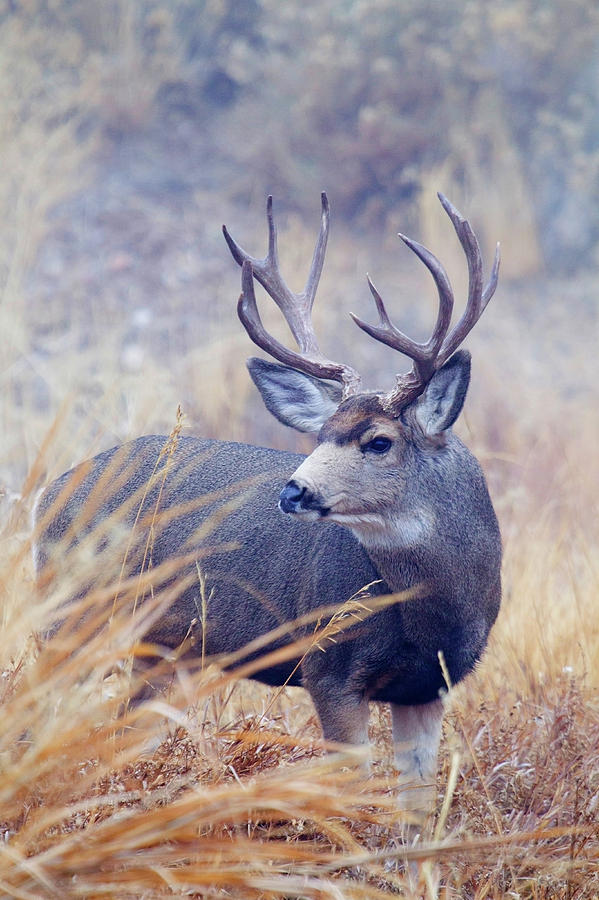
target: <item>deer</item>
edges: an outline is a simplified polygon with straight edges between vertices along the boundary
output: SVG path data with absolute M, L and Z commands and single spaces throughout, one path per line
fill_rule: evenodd
M 481 466 L 452 428 L 463 407 L 470 379 L 471 357 L 461 346 L 497 289 L 500 258 L 498 244 L 488 284 L 484 285 L 481 248 L 470 224 L 441 193 L 438 197 L 454 228 L 468 263 L 469 285 L 465 310 L 452 328 L 454 293 L 443 265 L 427 248 L 401 233 L 401 239 L 430 272 L 438 293 L 438 314 L 430 337 L 423 344 L 411 339 L 394 325 L 370 276 L 366 276 L 380 321 L 373 325 L 351 313 L 354 323 L 368 336 L 410 358 L 413 367 L 387 391 L 364 390 L 356 369 L 325 357 L 318 344 L 311 315 L 325 256 L 330 219 L 327 195 L 322 192 L 320 228 L 305 289 L 292 293 L 281 275 L 271 196 L 267 201 L 268 250 L 264 258 L 252 257 L 223 226 L 224 238 L 242 273 L 238 315 L 249 337 L 270 359 L 250 357 L 247 369 L 269 412 L 284 425 L 317 436 L 309 455 L 181 434 L 172 452 L 162 457 L 166 436 L 145 436 L 108 450 L 64 474 L 48 486 L 37 503 L 35 560 L 38 576 L 59 570 L 65 554 L 104 525 L 98 545 L 108 543 L 106 523 L 118 522 L 116 545 L 140 523 L 140 508 L 152 509 L 153 567 L 174 562 L 172 603 L 149 625 L 146 640 L 164 648 L 179 648 L 187 641 L 188 653 L 198 653 L 198 643 L 188 638 L 197 629 L 200 595 L 205 599 L 201 650 L 211 659 L 226 659 L 246 646 L 261 645 L 251 676 L 269 685 L 302 685 L 311 695 L 327 746 L 368 746 L 369 702 L 390 703 L 395 764 L 402 784 L 425 787 L 435 783 L 447 683 L 457 684 L 474 669 L 484 650 L 500 606 L 502 549 L 499 527 Z M 305 654 L 259 656 L 309 632 L 320 609 L 338 609 L 365 590 L 370 599 L 401 595 L 401 602 L 382 604 L 336 639 Z M 254 294 L 257 280 L 281 311 L 299 349 L 290 349 L 265 330 Z M 142 570 L 143 543 L 129 540 L 128 565 L 131 573 Z M 152 481 L 162 471 L 159 487 Z

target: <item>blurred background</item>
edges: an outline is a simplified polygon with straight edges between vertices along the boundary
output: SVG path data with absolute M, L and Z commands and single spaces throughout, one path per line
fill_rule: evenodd
M 434 287 L 395 236 L 399 229 L 430 245 L 450 269 L 459 298 L 464 292 L 464 260 L 435 194 L 442 189 L 473 222 L 489 265 L 497 239 L 503 244 L 502 288 L 473 342 L 507 328 L 507 317 L 515 315 L 518 326 L 488 374 L 505 387 L 505 366 L 514 367 L 519 397 L 502 397 L 516 418 L 521 384 L 546 365 L 556 389 L 564 388 L 559 359 L 571 325 L 583 344 L 596 333 L 595 274 L 599 260 L 599 9 L 584 0 L 511 0 L 497 4 L 456 0 L 345 0 L 283 4 L 274 0 L 105 0 L 14 0 L 0 5 L 1 110 L 0 255 L 3 376 L 3 479 L 15 483 L 23 476 L 52 417 L 65 399 L 87 420 L 88 432 L 71 438 L 74 462 L 93 433 L 104 444 L 145 430 L 168 429 L 180 400 L 195 431 L 242 438 L 258 414 L 241 361 L 252 350 L 234 315 L 240 279 L 219 232 L 223 221 L 251 252 L 261 256 L 266 246 L 265 196 L 274 193 L 283 260 L 292 285 L 300 287 L 307 271 L 319 220 L 319 191 L 327 190 L 332 206 L 332 236 L 317 311 L 326 351 L 362 367 L 372 387 L 385 387 L 402 363 L 355 331 L 347 312 L 373 316 L 364 275 L 370 270 L 398 325 L 424 335 L 434 319 Z M 572 392 L 589 388 L 589 370 L 564 360 Z M 263 443 L 282 431 L 259 419 Z M 550 329 L 557 330 L 558 346 L 546 344 Z M 475 382 L 486 361 L 475 359 Z
M 235 316 L 240 274 L 221 237 L 222 222 L 248 251 L 261 256 L 266 248 L 265 197 L 274 193 L 283 269 L 295 290 L 304 283 L 320 221 L 320 190 L 328 191 L 332 212 L 331 238 L 314 317 L 326 354 L 357 366 L 369 387 L 387 389 L 409 363 L 355 329 L 348 312 L 376 320 L 364 275 L 370 271 L 397 326 L 422 339 L 431 331 L 437 300 L 429 274 L 395 235 L 400 230 L 430 246 L 448 268 L 460 308 L 468 291 L 465 258 L 435 193 L 442 189 L 471 221 L 481 241 L 488 273 L 496 241 L 502 241 L 501 287 L 467 343 L 473 354 L 473 381 L 460 431 L 482 460 L 518 573 L 555 551 L 551 603 L 571 608 L 572 579 L 598 584 L 593 554 L 597 517 L 597 270 L 599 266 L 599 9 L 585 0 L 510 0 L 494 5 L 477 0 L 340 0 L 296 2 L 211 0 L 13 0 L 0 5 L 0 182 L 1 370 L 2 374 L 0 484 L 9 507 L 42 448 L 42 461 L 27 489 L 102 448 L 143 433 L 169 432 L 181 403 L 189 433 L 309 450 L 312 441 L 277 424 L 262 407 L 244 367 L 253 348 Z M 261 301 L 268 328 L 286 337 L 272 303 Z

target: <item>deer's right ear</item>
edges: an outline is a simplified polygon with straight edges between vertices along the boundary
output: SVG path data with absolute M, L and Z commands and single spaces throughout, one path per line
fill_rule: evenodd
M 284 365 L 272 363 L 260 358 L 249 358 L 247 365 L 251 378 L 258 389 L 268 410 L 282 423 L 302 432 L 317 432 L 336 410 L 342 398 L 342 387 L 335 382 L 323 379 L 319 379 Z
M 452 426 L 456 420 L 463 406 L 469 384 L 471 360 L 469 351 L 460 350 L 455 353 L 435 374 L 420 397 L 414 403 L 416 418 L 424 433 L 428 436 L 438 435 Z

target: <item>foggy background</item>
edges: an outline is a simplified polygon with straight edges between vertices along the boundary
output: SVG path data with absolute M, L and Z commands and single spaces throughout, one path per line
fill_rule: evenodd
M 435 193 L 442 189 L 470 220 L 482 244 L 487 273 L 497 239 L 503 256 L 499 291 L 468 343 L 474 357 L 469 439 L 494 454 L 511 452 L 505 430 L 517 423 L 522 442 L 565 421 L 557 400 L 592 409 L 596 403 L 597 271 L 599 232 L 599 10 L 583 0 L 487 2 L 392 0 L 285 3 L 269 0 L 245 2 L 17 0 L 2 4 L 0 35 L 1 112 L 0 243 L 3 452 L 0 479 L 17 490 L 60 409 L 63 423 L 51 450 L 49 469 L 55 473 L 97 449 L 144 432 L 169 432 L 180 402 L 193 433 L 306 449 L 310 443 L 270 420 L 251 386 L 243 362 L 254 350 L 234 314 L 240 275 L 221 237 L 222 222 L 249 252 L 262 256 L 266 248 L 265 197 L 273 192 L 284 272 L 295 290 L 304 284 L 318 227 L 321 189 L 328 192 L 332 213 L 331 238 L 315 316 L 325 353 L 359 367 L 369 388 L 387 388 L 408 362 L 357 331 L 347 312 L 376 320 L 364 275 L 370 271 L 397 326 L 423 339 L 434 323 L 436 298 L 429 276 L 395 236 L 398 229 L 427 244 L 449 269 L 460 308 L 467 286 L 464 257 Z M 280 337 L 286 332 L 265 302 L 263 316 Z

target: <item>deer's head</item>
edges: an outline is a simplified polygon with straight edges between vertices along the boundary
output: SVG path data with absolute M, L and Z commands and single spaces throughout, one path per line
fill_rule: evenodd
M 389 392 L 363 392 L 360 376 L 352 367 L 329 360 L 320 351 L 310 316 L 324 260 L 329 228 L 329 205 L 323 192 L 321 226 L 306 287 L 300 294 L 292 293 L 280 275 L 271 196 L 267 204 L 269 246 L 265 259 L 253 258 L 240 247 L 223 227 L 228 246 L 242 269 L 242 292 L 238 304 L 238 314 L 251 339 L 278 363 L 256 358 L 248 360 L 248 369 L 269 411 L 283 423 L 300 431 L 317 432 L 317 446 L 296 471 L 280 493 L 280 510 L 308 520 L 326 519 L 350 527 L 364 543 L 391 540 L 389 530 L 403 530 L 405 539 L 427 525 L 426 504 L 419 503 L 417 521 L 411 513 L 415 479 L 427 454 L 443 470 L 443 452 L 451 428 L 463 406 L 470 378 L 470 354 L 458 348 L 480 317 L 496 289 L 499 266 L 499 245 L 488 284 L 483 286 L 481 249 L 470 225 L 441 193 L 439 198 L 452 223 L 466 255 L 469 272 L 469 287 L 466 308 L 458 322 L 450 329 L 454 302 L 451 285 L 442 264 L 428 249 L 403 235 L 399 236 L 430 270 L 439 293 L 439 310 L 433 332 L 425 343 L 414 342 L 391 323 L 382 299 L 369 277 L 368 282 L 380 319 L 374 326 L 351 314 L 357 325 L 375 340 L 386 344 L 412 359 L 412 371 L 397 376 L 395 386 Z M 266 331 L 258 313 L 254 289 L 254 277 L 261 283 L 283 314 L 300 350 L 289 350 Z

